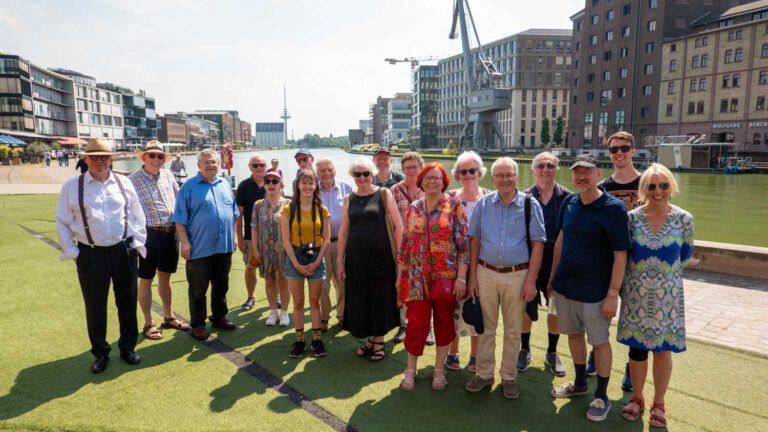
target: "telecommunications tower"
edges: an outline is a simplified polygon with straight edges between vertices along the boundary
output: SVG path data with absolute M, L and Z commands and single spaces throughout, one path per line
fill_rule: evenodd
M 287 128 L 288 121 L 291 117 L 288 112 L 287 107 L 286 87 L 284 83 L 284 108 L 282 112 L 282 114 L 280 118 L 283 119 L 284 123 L 284 145 L 287 146 L 288 144 L 288 126 Z

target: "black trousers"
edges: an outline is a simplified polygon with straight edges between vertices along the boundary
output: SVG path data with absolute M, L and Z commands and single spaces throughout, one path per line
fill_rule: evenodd
M 123 352 L 132 352 L 135 348 L 138 336 L 137 312 L 137 252 L 129 247 L 131 239 L 109 247 L 91 247 L 82 243 L 78 244 L 79 254 L 76 263 L 79 281 L 84 300 L 88 333 L 91 345 L 91 351 L 95 356 L 108 355 L 111 349 L 106 340 L 107 312 L 107 304 L 110 282 L 112 283 L 118 315 L 120 334 L 117 347 Z
M 186 269 L 190 314 L 190 324 L 193 328 L 204 325 L 207 313 L 206 304 L 206 294 L 210 282 L 211 288 L 211 320 L 215 321 L 226 317 L 228 309 L 226 299 L 231 263 L 232 253 L 221 253 L 202 258 L 186 261 Z

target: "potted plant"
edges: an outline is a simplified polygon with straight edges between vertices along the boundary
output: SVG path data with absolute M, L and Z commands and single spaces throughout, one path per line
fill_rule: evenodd
M 0 145 L 0 162 L 4 165 L 10 165 L 9 154 L 10 156 L 10 147 L 6 145 Z
M 21 156 L 24 152 L 23 148 L 18 147 L 11 150 L 12 165 L 21 165 L 22 161 L 21 160 Z

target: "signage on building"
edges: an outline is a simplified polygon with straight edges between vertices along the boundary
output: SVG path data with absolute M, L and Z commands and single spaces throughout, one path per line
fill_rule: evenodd
M 736 129 L 741 128 L 741 123 L 739 122 L 727 122 L 723 123 L 713 123 L 712 125 L 712 129 Z
M 753 122 L 749 122 L 748 127 L 751 128 L 764 128 L 768 127 L 768 121 L 751 121 Z

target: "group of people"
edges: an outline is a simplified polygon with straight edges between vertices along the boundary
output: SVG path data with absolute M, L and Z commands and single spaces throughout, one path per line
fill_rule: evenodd
M 59 167 L 68 167 L 70 158 L 75 156 L 75 153 L 69 150 L 63 149 L 55 150 L 45 151 L 40 154 L 38 159 L 43 165 L 44 168 L 50 166 L 52 160 L 56 160 Z
M 664 397 L 672 370 L 671 353 L 686 349 L 682 270 L 693 251 L 693 216 L 668 202 L 678 188 L 671 171 L 655 163 L 641 174 L 633 167 L 634 137 L 622 131 L 606 140 L 615 172 L 603 181 L 599 161 L 587 154 L 577 156 L 570 168 L 575 193 L 555 182 L 560 160 L 548 151 L 537 155 L 531 163 L 535 184 L 523 191 L 518 186 L 518 165 L 511 157 L 498 158 L 489 169 L 495 191 L 479 186 L 487 171 L 480 156 L 470 151 L 460 154 L 450 173 L 437 161 L 426 164 L 417 152 L 406 152 L 399 158 L 403 175 L 391 170 L 391 153 L 383 147 L 371 159 L 357 159 L 348 170 L 355 186 L 338 179 L 332 158 L 315 159 L 308 148 L 294 154 L 298 169 L 289 200 L 284 197 L 284 178 L 274 159 L 269 169 L 265 157 L 254 154 L 247 163 L 252 175 L 239 184 L 235 193 L 218 174 L 221 157 L 213 150 L 198 153 L 199 173 L 180 186 L 162 164 L 171 157 L 153 140 L 138 156 L 145 166 L 127 178 L 109 171 L 111 148 L 105 139 L 90 140 L 84 155 L 89 171 L 64 183 L 56 217 L 64 259 L 75 258 L 84 301 L 95 374 L 106 369 L 110 347 L 105 341 L 107 292 L 112 278 L 120 324 L 120 356 L 130 364 L 138 364 L 136 309 L 137 299 L 144 316 L 144 338 L 162 339 L 162 328 L 191 329 L 192 337 L 207 340 L 206 316 L 214 327 L 233 331 L 237 326 L 226 318 L 228 278 L 234 248 L 241 250 L 245 266 L 246 312 L 255 306 L 256 268 L 264 280 L 269 311 L 265 325 L 290 326 L 290 301 L 296 338 L 288 356 L 298 358 L 305 354 L 305 295 L 309 302 L 311 341 L 308 345 L 316 358 L 328 355 L 321 338 L 332 317 L 331 281 L 335 287 L 335 315 L 342 329 L 364 341 L 354 353 L 375 363 L 386 358 L 385 336 L 397 328 L 394 343 L 403 342 L 409 358 L 399 386 L 406 391 L 415 388 L 418 360 L 427 345 L 437 345 L 431 387 L 441 391 L 448 383 L 445 369 L 461 370 L 460 336 L 471 337 L 466 369 L 475 373 L 464 389 L 476 393 L 494 385 L 496 370 L 496 334 L 502 325 L 501 390 L 505 398 L 519 398 L 518 375 L 531 364 L 530 332 L 542 302 L 546 305 L 548 340 L 544 362 L 552 374 L 562 377 L 567 372 L 556 351 L 560 334 L 567 335 L 576 379 L 550 391 L 555 399 L 589 394 L 588 375 L 598 375 L 587 419 L 603 421 L 612 407 L 607 394 L 612 358 L 609 323 L 619 313 L 617 340 L 630 348 L 624 388 L 634 392 L 621 415 L 630 422 L 642 417 L 648 353 L 653 352 L 654 395 L 650 418 L 651 426 L 666 426 Z M 175 318 L 169 277 L 177 268 L 179 251 L 185 259 L 189 293 L 190 323 Z M 151 318 L 151 284 L 156 274 L 164 312 L 163 324 L 159 328 Z M 210 284 L 212 314 L 207 317 L 206 296 Z M 462 186 L 448 191 L 453 180 Z M 594 348 L 588 360 L 587 343 Z

